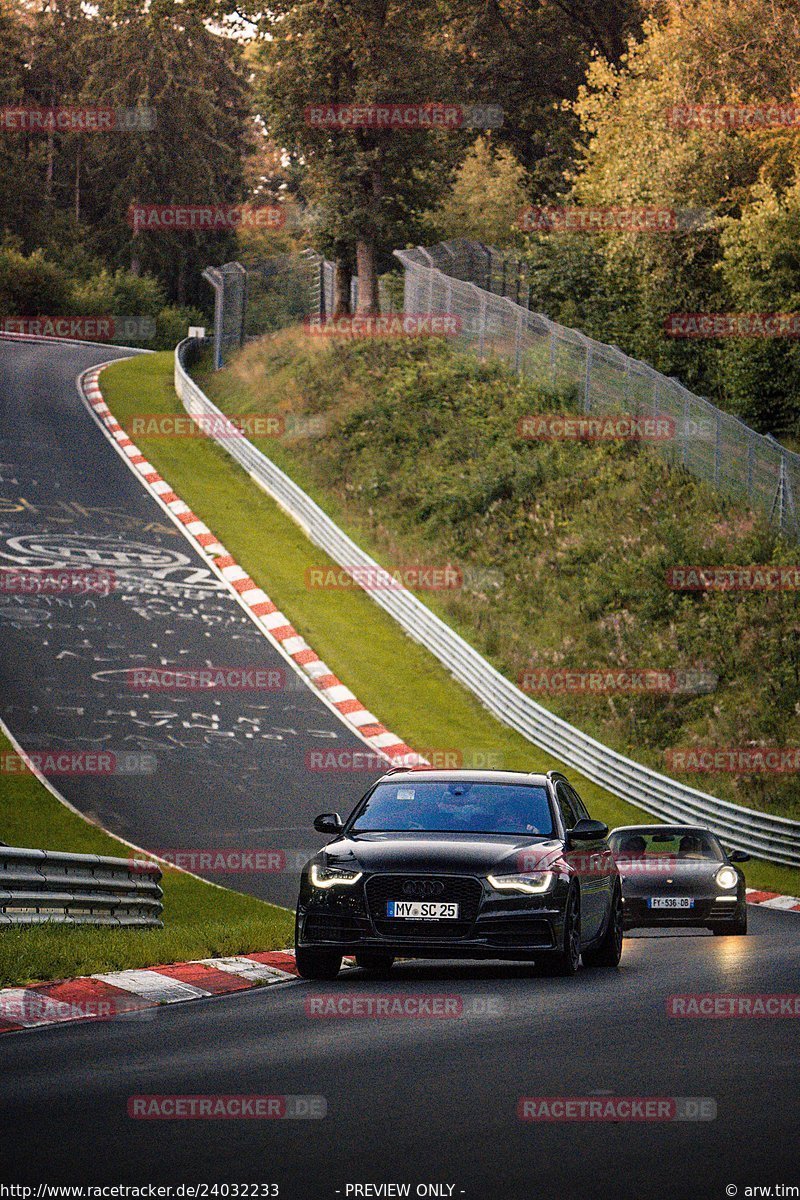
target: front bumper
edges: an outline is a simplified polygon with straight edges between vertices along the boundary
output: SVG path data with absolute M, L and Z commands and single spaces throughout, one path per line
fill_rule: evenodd
M 745 896 L 703 896 L 694 898 L 694 906 L 689 909 L 653 909 L 648 906 L 647 897 L 623 895 L 624 929 L 669 927 L 700 928 L 730 925 L 744 916 Z
M 467 920 L 452 921 L 387 920 L 376 905 L 368 902 L 366 889 L 374 875 L 363 880 L 354 888 L 333 888 L 323 892 L 308 888 L 302 890 L 297 912 L 296 945 L 305 948 L 335 949 L 345 955 L 352 955 L 366 950 L 379 951 L 396 957 L 526 959 L 555 948 L 562 942 L 567 886 L 557 879 L 550 891 L 541 895 L 499 895 L 484 879 L 470 878 L 477 898 L 476 884 L 480 884 L 480 897 L 466 914 Z

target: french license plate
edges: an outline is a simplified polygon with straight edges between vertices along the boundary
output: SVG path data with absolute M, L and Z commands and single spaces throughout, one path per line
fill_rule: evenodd
M 694 907 L 694 898 L 690 897 L 683 897 L 666 896 L 662 897 L 652 897 L 648 899 L 648 907 L 652 909 L 689 909 Z
M 459 904 L 450 902 L 431 902 L 387 901 L 387 917 L 424 920 L 458 919 Z

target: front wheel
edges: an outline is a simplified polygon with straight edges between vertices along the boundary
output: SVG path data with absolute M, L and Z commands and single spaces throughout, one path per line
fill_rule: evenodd
M 297 947 L 295 953 L 296 967 L 301 978 L 312 980 L 332 980 L 336 978 L 341 967 L 342 956 L 334 951 Z
M 624 922 L 622 897 L 620 888 L 615 886 L 607 927 L 602 940 L 599 945 L 582 952 L 582 960 L 585 966 L 590 967 L 610 968 L 617 967 L 621 959 L 623 942 L 623 926 Z
M 548 954 L 543 963 L 545 973 L 554 976 L 573 976 L 578 968 L 581 956 L 580 941 L 580 905 L 578 889 L 574 887 L 568 896 L 564 922 L 562 946 L 558 951 Z

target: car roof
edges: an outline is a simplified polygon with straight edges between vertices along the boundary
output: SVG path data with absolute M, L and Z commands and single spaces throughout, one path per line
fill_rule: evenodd
M 411 779 L 422 782 L 488 782 L 509 785 L 513 784 L 546 787 L 549 780 L 546 774 L 513 771 L 452 769 L 401 768 L 392 770 L 383 776 L 378 782 L 397 779 L 402 780 Z

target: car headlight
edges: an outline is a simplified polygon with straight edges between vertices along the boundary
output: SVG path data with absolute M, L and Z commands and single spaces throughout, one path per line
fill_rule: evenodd
M 313 886 L 319 888 L 330 888 L 336 886 L 349 886 L 355 884 L 362 876 L 363 872 L 331 867 L 324 867 L 313 863 L 310 873 L 310 880 Z
M 531 872 L 522 874 L 488 875 L 487 878 L 492 887 L 498 890 L 507 890 L 520 892 L 528 894 L 539 894 L 548 891 L 552 883 L 554 876 L 552 872 Z
M 738 875 L 732 867 L 725 865 L 718 870 L 715 877 L 717 885 L 722 888 L 727 889 L 736 887 L 738 882 Z

